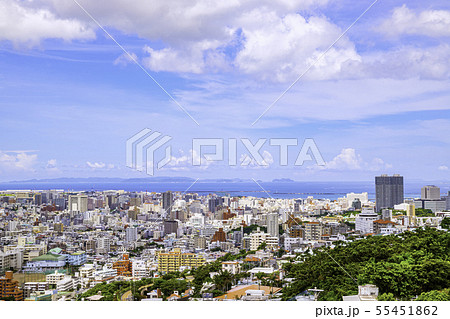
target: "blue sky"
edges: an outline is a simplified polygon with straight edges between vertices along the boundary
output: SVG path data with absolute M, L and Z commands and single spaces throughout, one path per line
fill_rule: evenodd
M 197 121 L 199 126 L 175 104 L 81 9 L 73 0 L 41 0 L 27 1 L 3 0 L 0 5 L 0 181 L 63 177 L 143 177 L 147 175 L 125 166 L 125 141 L 145 127 L 171 136 L 172 161 L 155 175 L 212 178 L 236 177 L 268 180 L 279 178 L 313 181 L 342 180 L 373 180 L 373 175 L 399 173 L 412 180 L 450 180 L 450 4 L 446 1 L 379 1 L 259 120 L 252 124 L 270 104 L 312 64 L 373 1 L 326 0 L 230 1 L 141 1 L 132 6 L 124 0 L 99 1 L 77 0 Z M 205 162 L 202 167 L 192 167 L 192 138 L 224 138 L 248 138 L 254 143 L 261 138 L 297 138 L 301 145 L 306 137 L 314 139 L 326 163 L 322 168 L 311 161 L 300 167 L 293 165 L 301 146 L 289 148 L 289 166 L 279 166 L 279 150 L 267 142 L 260 151 L 268 166 L 251 165 L 228 167 L 226 158 L 223 162 Z M 239 164 L 248 153 L 242 143 L 238 143 Z

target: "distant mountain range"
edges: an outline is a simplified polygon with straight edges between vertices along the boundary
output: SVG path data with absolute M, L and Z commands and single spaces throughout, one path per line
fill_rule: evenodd
M 33 179 L 20 181 L 16 181 L 0 182 L 3 184 L 29 184 L 52 183 L 63 183 L 61 184 L 70 183 L 173 183 L 190 182 L 194 183 L 195 179 L 187 177 L 174 177 L 163 176 L 159 177 L 135 178 L 115 178 L 99 177 L 77 178 L 68 178 L 68 177 L 49 179 Z M 232 179 L 201 179 L 196 182 L 202 183 L 231 183 L 252 182 L 252 179 L 243 179 L 236 178 Z M 278 181 L 285 180 L 282 179 Z

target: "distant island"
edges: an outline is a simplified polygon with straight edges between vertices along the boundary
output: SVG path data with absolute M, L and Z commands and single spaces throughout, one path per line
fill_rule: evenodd
M 273 179 L 272 182 L 274 183 L 278 183 L 295 182 L 294 180 L 287 178 L 282 178 L 278 179 Z

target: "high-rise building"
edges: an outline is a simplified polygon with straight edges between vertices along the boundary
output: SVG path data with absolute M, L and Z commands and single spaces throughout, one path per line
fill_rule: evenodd
M 270 236 L 275 237 L 279 237 L 279 226 L 278 213 L 271 213 L 267 215 L 267 230 Z
M 178 226 L 178 222 L 175 220 L 165 220 L 164 223 L 164 233 L 165 235 L 173 233 L 177 234 Z
M 66 208 L 66 199 L 62 197 L 58 198 L 55 198 L 53 201 L 56 207 L 57 206 L 58 206 L 60 210 L 65 210 Z
M 42 205 L 42 194 L 38 193 L 37 193 L 35 194 L 34 195 L 34 204 L 38 206 Z
M 68 207 L 71 212 L 84 212 L 88 211 L 88 196 L 86 195 L 70 195 L 69 198 L 69 207 Z
M 397 174 L 392 175 L 394 176 L 383 175 L 375 177 L 376 193 L 376 211 L 379 211 L 384 208 L 392 208 L 396 205 L 403 203 L 404 199 L 404 194 L 403 177 Z
M 162 193 L 162 207 L 166 213 L 170 213 L 171 208 L 173 203 L 173 195 L 171 191 L 166 192 Z
M 414 223 L 415 215 L 415 205 L 413 204 L 407 204 L 406 211 L 406 213 L 409 219 L 409 223 L 410 225 Z
M 432 185 L 428 185 L 421 188 L 421 199 L 424 200 L 439 200 L 441 199 L 440 192 L 440 188 L 436 186 Z
M 223 228 L 219 228 L 219 230 L 215 232 L 215 233 L 211 241 L 212 242 L 226 242 L 226 234 L 223 230 Z
M 110 250 L 110 239 L 106 237 L 101 237 L 97 238 L 97 253 L 104 254 L 109 252 Z
M 128 227 L 126 230 L 126 242 L 133 242 L 137 240 L 137 228 L 135 227 Z
M 217 207 L 221 206 L 223 203 L 223 199 L 220 197 L 216 197 L 218 198 L 212 198 L 208 200 L 208 206 L 209 212 L 214 213 L 216 211 Z

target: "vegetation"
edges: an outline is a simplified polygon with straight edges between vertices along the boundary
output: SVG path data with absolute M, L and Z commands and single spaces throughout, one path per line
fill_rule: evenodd
M 261 231 L 266 232 L 267 232 L 267 228 L 263 226 L 259 226 L 254 224 L 252 225 L 243 227 L 243 230 L 244 234 L 249 234 L 257 230 L 257 228 L 260 228 Z M 240 231 L 240 227 L 232 230 L 230 231 L 232 232 L 236 231 Z
M 441 222 L 440 226 L 445 229 L 449 230 L 450 228 L 450 219 L 449 217 L 445 217 Z
M 416 218 L 417 217 L 433 217 L 436 215 L 429 209 L 416 208 L 415 211 Z
M 84 293 L 79 296 L 78 299 L 79 300 L 98 294 L 100 291 L 102 296 L 104 296 L 103 301 L 110 301 L 119 300 L 122 294 L 127 291 L 132 290 L 135 299 L 139 300 L 141 297 L 138 291 L 140 287 L 151 284 L 154 280 L 151 278 L 146 278 L 138 281 L 116 281 L 108 284 L 104 283 L 98 284 Z
M 284 289 L 283 299 L 287 300 L 308 289 L 316 287 L 325 291 L 319 295 L 319 300 L 342 300 L 342 296 L 356 294 L 358 284 L 376 284 L 379 288 L 380 298 L 411 300 L 417 295 L 437 290 L 450 288 L 450 233 L 429 228 L 425 228 L 410 232 L 406 232 L 396 236 L 374 236 L 346 244 L 338 242 L 334 249 L 327 248 L 314 250 L 312 255 L 308 254 L 303 254 L 298 257 L 301 263 L 289 263 L 284 265 L 288 276 L 295 278 L 292 284 Z
M 450 290 L 449 288 L 439 291 L 438 290 L 434 290 L 427 292 L 422 293 L 416 300 L 419 301 L 450 301 Z

